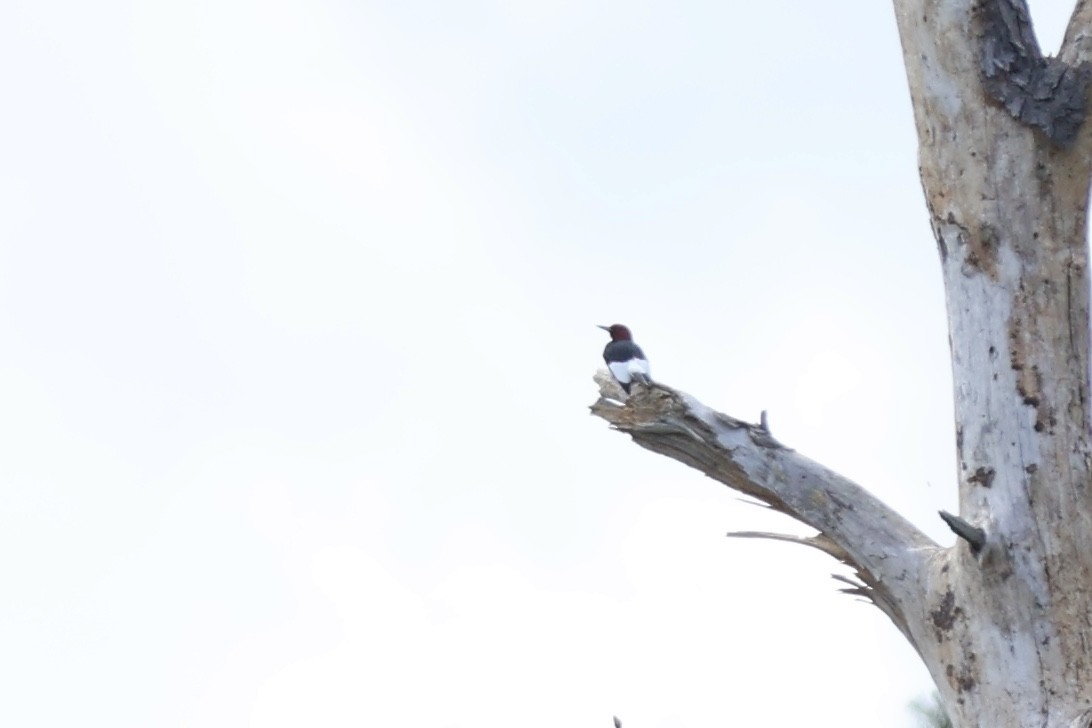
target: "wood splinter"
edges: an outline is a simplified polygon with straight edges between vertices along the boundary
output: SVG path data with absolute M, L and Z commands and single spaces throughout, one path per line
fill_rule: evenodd
M 967 541 L 973 554 L 979 554 L 986 541 L 986 534 L 984 530 L 974 526 L 965 520 L 959 517 L 940 509 L 939 514 L 942 519 L 957 536 Z

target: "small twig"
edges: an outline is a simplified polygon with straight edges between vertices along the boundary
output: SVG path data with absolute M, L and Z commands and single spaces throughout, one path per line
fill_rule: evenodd
M 863 598 L 871 601 L 870 593 L 872 591 L 870 587 L 862 582 L 840 574 L 832 574 L 831 577 L 835 580 L 847 584 L 850 588 L 839 589 L 839 592 Z
M 771 532 L 749 531 L 739 531 L 737 532 L 728 532 L 727 536 L 733 538 L 757 538 L 781 541 L 808 546 L 821 551 L 845 563 L 850 563 L 850 557 L 843 548 L 821 533 L 811 537 L 807 537 Z

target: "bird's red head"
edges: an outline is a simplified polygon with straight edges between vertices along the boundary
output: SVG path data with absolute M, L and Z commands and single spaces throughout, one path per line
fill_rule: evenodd
M 632 340 L 632 336 L 630 331 L 626 326 L 619 324 L 614 324 L 609 326 L 598 326 L 601 328 L 609 332 L 612 341 L 628 340 Z

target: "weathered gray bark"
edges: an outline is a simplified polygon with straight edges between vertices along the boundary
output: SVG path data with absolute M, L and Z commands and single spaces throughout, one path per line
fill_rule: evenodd
M 953 372 L 961 514 L 945 518 L 960 537 L 953 548 L 940 548 L 864 490 L 774 441 L 764 429 L 714 412 L 676 391 L 657 385 L 639 391 L 622 406 L 602 397 L 592 410 L 648 448 L 669 455 L 818 529 L 819 536 L 802 540 L 853 566 L 862 582 L 851 590 L 870 597 L 909 638 L 932 674 L 956 726 L 1002 728 L 1092 726 L 1092 449 L 1090 445 L 1090 342 L 1087 210 L 1092 153 L 1092 124 L 1086 123 L 1092 67 L 1092 0 L 1078 3 L 1057 60 L 1041 56 L 1022 0 L 894 0 L 920 143 L 920 173 L 945 280 Z

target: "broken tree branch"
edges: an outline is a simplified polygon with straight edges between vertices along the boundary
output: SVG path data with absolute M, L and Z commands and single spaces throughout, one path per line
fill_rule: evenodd
M 602 397 L 591 408 L 592 413 L 608 421 L 614 428 L 630 435 L 639 445 L 690 465 L 712 478 L 820 531 L 808 540 L 771 534 L 736 534 L 794 540 L 820 549 L 851 566 L 870 591 L 870 597 L 905 632 L 905 611 L 916 607 L 921 597 L 918 580 L 927 553 L 940 547 L 896 512 L 861 487 L 776 441 L 761 425 L 751 424 L 712 410 L 687 395 L 656 382 L 646 387 L 635 387 L 624 404 L 613 400 L 611 390 L 604 388 Z

